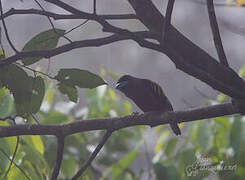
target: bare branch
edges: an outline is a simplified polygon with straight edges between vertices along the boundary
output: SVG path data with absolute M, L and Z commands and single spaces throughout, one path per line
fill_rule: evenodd
M 86 20 L 82 23 L 69 30 L 66 32 L 64 33 L 67 34 L 80 27 L 87 23 L 89 20 L 88 19 Z
M 96 11 L 96 0 L 93 0 L 93 13 L 96 14 L 97 14 Z
M 2 18 L 2 22 L 6 37 L 8 42 L 11 47 L 15 52 L 17 55 L 18 51 L 13 44 L 10 39 L 7 28 L 5 22 L 4 18 Z M 0 0 L 0 13 L 2 17 L 3 15 L 2 1 Z
M 89 158 L 83 165 L 79 171 L 73 176 L 71 180 L 75 180 L 81 176 L 86 170 L 90 165 L 100 151 L 107 141 L 111 135 L 113 131 L 111 130 L 107 130 L 107 131 L 103 137 L 100 142 L 97 146 L 96 148 L 93 152 Z
M 14 64 L 17 64 L 15 65 L 20 66 L 28 70 L 33 72 L 34 74 L 38 73 L 43 75 L 49 78 L 50 79 L 57 80 L 55 78 L 45 73 L 31 68 L 25 65 L 23 65 L 19 63 L 15 62 Z M 32 118 L 38 123 L 36 124 L 40 124 L 37 117 L 35 115 L 31 114 Z
M 117 41 L 124 40 L 132 39 L 132 38 L 128 36 L 116 35 L 113 35 L 102 38 L 92 39 L 77 41 L 55 48 L 51 50 L 33 51 L 31 51 L 21 52 L 15 55 L 9 57 L 1 61 L 0 62 L 0 68 L 15 62 L 21 59 L 28 57 L 41 57 L 48 58 L 67 52 L 77 48 L 88 47 L 97 47 L 105 45 L 110 44 Z M 159 35 L 149 32 L 144 31 L 141 31 L 133 33 L 140 38 L 148 38 L 157 39 Z M 162 51 L 160 46 L 158 45 L 142 39 L 142 42 L 146 43 L 141 45 L 156 50 Z
M 69 19 L 67 20 L 74 19 L 87 19 L 87 17 L 79 15 L 71 14 L 58 14 L 51 12 L 47 11 L 43 11 L 36 9 L 17 9 L 11 8 L 10 10 L 3 14 L 0 18 L 0 19 L 9 17 L 15 15 L 24 15 L 28 14 L 39 15 L 47 16 L 52 18 L 55 20 L 64 20 Z M 108 15 L 97 15 L 100 16 L 102 18 L 109 20 L 124 20 L 133 19 L 137 19 L 136 15 L 134 14 L 112 14 Z
M 229 66 L 224 50 L 222 43 L 221 37 L 220 36 L 219 29 L 215 13 L 215 9 L 214 7 L 213 0 L 207 0 L 207 6 L 209 18 L 210 24 L 210 26 L 212 30 L 214 42 L 219 58 L 220 62 L 224 65 L 228 67 Z
M 60 135 L 58 135 L 57 138 L 57 149 L 56 158 L 56 162 L 52 175 L 51 180 L 56 180 L 58 176 L 60 169 L 63 157 L 64 145 L 64 137 Z
M 80 132 L 97 130 L 114 129 L 115 130 L 133 126 L 140 125 L 146 125 L 153 126 L 170 123 L 173 120 L 178 123 L 187 122 L 210 118 L 223 116 L 227 115 L 231 115 L 241 112 L 231 103 L 227 103 L 225 104 L 216 105 L 200 108 L 192 109 L 184 111 L 178 111 L 162 113 L 151 112 L 143 114 L 137 115 L 130 115 L 121 117 L 96 119 L 76 121 L 71 123 L 66 124 L 52 125 L 40 125 L 34 124 L 28 125 L 6 126 L 0 126 L 0 137 L 8 137 L 20 135 L 53 135 L 58 136 L 61 134 L 65 136 Z
M 237 99 L 241 98 L 245 98 L 245 96 L 240 93 L 245 91 L 245 83 L 243 79 L 238 76 L 236 72 L 230 68 L 226 67 L 219 63 L 212 57 L 202 49 L 196 45 L 188 39 L 175 28 L 171 25 L 169 28 L 168 37 L 168 43 L 164 45 L 165 50 L 165 54 L 170 58 L 177 68 L 194 77 L 208 84 L 213 88 L 226 94 Z M 164 22 L 165 18 L 159 11 L 156 7 L 151 0 L 127 0 L 134 9 L 139 20 L 151 31 L 158 33 L 162 33 L 162 28 L 163 24 L 158 22 Z M 233 90 L 237 91 L 235 94 Z M 239 93 L 240 95 L 236 94 Z
M 58 32 L 57 32 L 55 27 L 50 17 L 48 16 L 46 16 L 52 28 L 56 34 L 62 37 L 68 41 L 71 42 L 73 41 L 71 40 L 63 34 L 61 34 Z M 40 7 L 42 11 L 46 11 L 45 10 L 39 2 L 38 0 L 34 0 L 39 7 Z
M 164 43 L 167 33 L 168 30 L 171 23 L 171 18 L 174 5 L 175 1 L 176 0 L 168 0 L 167 10 L 166 11 L 165 18 L 166 18 L 164 22 L 162 23 L 164 24 L 163 27 L 162 35 L 162 39 L 161 43 Z
M 242 78 L 239 77 L 232 69 L 223 67 L 205 52 L 186 38 L 172 26 L 169 27 L 169 39 L 167 45 L 163 47 L 151 42 L 145 40 L 138 36 L 134 33 L 126 29 L 122 29 L 111 25 L 104 19 L 97 15 L 83 12 L 59 0 L 46 0 L 46 1 L 56 5 L 71 13 L 74 13 L 75 15 L 84 16 L 84 18 L 94 20 L 103 26 L 103 30 L 107 32 L 111 32 L 135 41 L 141 46 L 161 52 L 165 54 L 175 63 L 176 67 L 185 72 L 206 83 L 212 87 L 234 98 L 238 99 L 245 96 L 243 92 L 245 89 L 245 84 Z M 150 0 L 140 0 L 145 3 L 141 3 L 137 0 L 129 0 L 129 1 L 135 10 L 137 15 L 144 24 L 155 32 L 162 33 L 162 24 L 158 23 L 156 24 L 154 19 L 158 19 L 164 22 L 164 18 Z M 87 46 L 80 46 L 80 43 L 76 42 L 64 47 L 55 49 L 54 54 L 45 52 L 36 51 L 25 55 L 30 56 L 39 56 L 48 58 L 76 48 Z M 100 41 L 94 44 L 109 44 L 109 42 L 103 42 L 101 38 Z M 5 65 L 11 62 L 10 58 L 9 61 L 1 61 L 0 66 L 6 63 Z M 13 57 L 12 62 L 17 61 Z M 157 40 L 161 43 L 161 38 Z

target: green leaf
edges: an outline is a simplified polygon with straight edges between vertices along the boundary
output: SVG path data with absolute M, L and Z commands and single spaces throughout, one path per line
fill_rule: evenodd
M 245 75 L 245 65 L 243 65 L 241 69 L 240 67 L 239 73 L 238 73 L 240 77 L 244 77 Z
M 41 77 L 37 76 L 39 77 L 32 78 L 32 94 L 30 103 L 30 107 L 31 113 L 37 113 L 39 110 L 42 103 L 42 101 L 44 97 L 45 91 L 45 86 L 44 81 Z
M 31 98 L 31 81 L 27 73 L 21 68 L 15 65 L 12 64 L 5 67 L 0 70 L 0 77 L 1 81 L 6 88 L 8 88 L 13 95 L 14 96 L 16 111 L 17 109 L 17 114 L 24 114 L 24 113 L 29 111 L 28 103 L 26 102 L 29 102 Z
M 216 127 L 214 134 L 213 144 L 212 145 L 214 149 L 213 150 L 217 148 L 219 150 L 223 149 L 221 148 L 226 148 L 228 144 L 229 140 L 229 133 L 231 130 L 232 125 L 230 121 L 227 117 L 217 117 L 213 119 L 215 120 L 214 124 Z
M 49 50 L 54 48 L 57 46 L 59 38 L 65 33 L 65 30 L 59 29 L 51 29 L 40 33 L 34 37 L 28 42 L 27 42 L 22 50 L 23 52 L 27 51 L 42 50 Z M 25 65 L 30 65 L 42 59 L 42 57 L 30 57 L 22 59 L 22 61 L 24 64 Z
M 76 162 L 73 157 L 73 156 L 70 155 L 70 156 L 66 158 L 64 156 L 64 159 L 61 165 L 61 170 L 64 175 L 68 178 L 72 176 L 74 174 Z
M 160 180 L 164 179 L 179 180 L 180 178 L 179 172 L 178 172 L 177 168 L 171 165 L 172 166 L 165 166 L 160 163 L 155 163 L 153 167 L 156 174 L 157 179 Z
M 196 159 L 195 152 L 196 154 L 195 149 L 189 149 L 191 148 L 187 149 L 180 153 L 178 153 L 178 157 L 177 158 L 179 161 L 179 167 L 178 167 L 180 171 L 181 172 L 185 172 L 185 171 L 187 167 L 193 165 L 191 164 L 195 163 Z
M 178 138 L 172 138 L 169 140 L 168 141 L 166 145 L 165 154 L 169 157 L 175 152 L 175 148 L 178 141 Z
M 40 115 L 41 122 L 45 123 L 46 124 L 57 124 L 70 122 L 70 120 L 69 116 L 63 114 L 57 111 L 50 111 L 46 114 L 44 114 Z
M 63 83 L 70 86 L 77 86 L 81 88 L 94 88 L 104 84 L 106 84 L 106 83 L 101 77 L 86 70 L 76 69 L 60 69 L 57 76 L 55 76 L 55 80 L 56 79 L 62 83 Z
M 8 93 L 6 88 L 1 88 L 0 91 L 0 118 L 3 118 L 9 116 L 13 109 L 13 99 L 9 93 Z
M 128 167 L 131 163 L 137 156 L 139 154 L 138 150 L 135 150 L 127 154 L 124 158 L 120 160 L 115 164 L 112 167 L 113 178 L 111 179 L 117 179 L 117 177 L 118 177 L 123 173 L 124 169 Z
M 37 135 L 32 135 L 31 137 L 30 135 L 32 142 L 32 143 L 35 149 L 41 153 L 39 154 L 42 154 L 43 156 L 44 152 L 44 146 L 42 141 L 41 136 Z
M 18 115 L 23 116 L 21 115 L 25 115 L 28 113 L 37 113 L 40 108 L 44 94 L 45 90 L 44 83 L 43 79 L 40 77 L 36 77 L 34 78 L 30 76 L 21 68 L 13 64 L 12 64 L 5 67 L 0 70 L 0 79 L 3 85 L 10 90 L 14 97 L 15 107 Z
M 26 136 L 24 139 L 24 141 L 30 145 L 37 151 L 42 155 L 44 154 L 44 145 L 40 136 L 38 135 L 32 135 L 30 136 Z
M 239 115 L 235 116 L 234 121 L 232 125 L 230 136 L 230 141 L 231 145 L 235 152 L 235 153 L 239 153 L 240 152 L 242 143 L 244 138 L 242 137 L 244 137 L 243 133 L 243 129 L 242 116 L 237 116 Z
M 4 54 L 4 52 L 1 48 L 0 53 L 0 60 L 1 60 L 6 58 L 6 54 Z
M 217 101 L 221 103 L 222 102 L 226 100 L 227 99 L 227 95 L 226 94 L 220 93 L 217 97 Z
M 159 153 L 163 148 L 163 147 L 168 139 L 168 131 L 163 131 L 158 138 L 155 148 L 155 154 Z
M 26 143 L 25 145 L 22 145 L 21 150 L 25 152 L 25 157 L 24 155 L 23 161 L 29 161 L 34 168 L 35 168 L 37 173 L 39 174 L 46 175 L 48 174 L 50 169 L 47 163 L 47 162 L 42 154 L 31 144 L 26 144 L 30 141 L 28 139 L 27 141 L 24 139 Z
M 7 167 L 7 166 L 9 162 L 8 157 L 4 156 L 6 155 L 4 154 L 5 153 L 9 156 L 11 153 L 11 151 L 8 142 L 7 144 L 7 140 L 4 138 L 0 138 L 0 147 L 1 147 L 0 151 L 1 149 L 0 154 L 0 176 L 2 172 L 4 172 Z M 4 150 L 4 152 L 3 154 L 2 150 L 3 152 Z
M 218 125 L 223 127 L 226 131 L 230 131 L 231 127 L 232 124 L 231 124 L 230 120 L 226 117 L 218 117 L 214 118 L 214 120 Z
M 199 125 L 199 127 L 197 135 L 196 142 L 205 150 L 207 150 L 210 146 L 210 144 L 212 136 L 212 132 L 210 126 L 210 124 L 205 121 L 202 121 Z
M 70 101 L 72 101 L 76 103 L 77 103 L 78 97 L 77 91 L 76 87 L 67 85 L 68 84 L 60 83 L 58 85 L 58 90 L 59 88 L 60 92 L 68 96 Z

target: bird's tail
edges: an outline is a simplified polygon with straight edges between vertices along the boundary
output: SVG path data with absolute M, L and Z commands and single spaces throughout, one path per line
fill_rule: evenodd
M 181 132 L 179 127 L 177 123 L 170 123 L 170 125 L 173 131 L 177 136 L 182 134 L 181 133 Z

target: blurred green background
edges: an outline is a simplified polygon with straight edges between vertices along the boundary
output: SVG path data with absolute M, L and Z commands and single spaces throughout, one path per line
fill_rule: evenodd
M 83 176 L 79 178 L 88 180 L 93 179 L 134 180 L 149 179 L 202 179 L 206 178 L 217 179 L 245 179 L 245 119 L 239 115 L 226 117 L 219 117 L 212 119 L 196 121 L 188 123 L 181 124 L 183 135 L 179 137 L 174 136 L 172 132 L 168 130 L 168 125 L 152 128 L 144 126 L 137 126 L 121 130 L 114 132 L 95 160 Z M 70 102 L 66 102 L 62 100 L 63 95 L 59 93 L 51 80 L 44 77 L 45 83 L 45 95 L 40 112 L 36 114 L 41 124 L 54 124 L 67 123 L 78 120 L 105 117 L 111 117 L 127 115 L 132 113 L 132 106 L 130 102 L 122 98 L 120 94 L 113 89 L 103 85 L 91 90 L 86 90 L 86 99 L 87 105 L 83 106 Z M 21 136 L 17 154 L 14 161 L 15 162 L 5 180 L 21 179 L 29 179 L 41 180 L 49 178 L 55 163 L 56 145 L 56 141 L 55 137 L 49 136 Z M 71 178 L 74 174 L 88 158 L 105 132 L 101 131 L 88 132 L 80 133 L 69 136 L 65 139 L 65 148 L 59 180 L 63 180 Z M 3 179 L 10 163 L 9 157 L 11 157 L 14 151 L 17 137 L 0 138 L 0 179 Z M 0 115 L 1 118 L 11 115 L 14 110 L 13 97 L 5 87 L 0 90 L 0 102 L 1 100 Z M 225 95 L 221 94 L 215 99 L 206 99 L 203 105 L 217 104 L 222 102 L 226 99 Z M 33 119 L 30 117 L 26 119 L 17 118 L 17 124 L 35 123 Z M 115 74 L 102 69 L 100 75 L 118 78 Z M 0 126 L 11 125 L 11 121 L 0 121 Z M 240 76 L 244 76 L 245 68 L 243 67 L 240 72 Z

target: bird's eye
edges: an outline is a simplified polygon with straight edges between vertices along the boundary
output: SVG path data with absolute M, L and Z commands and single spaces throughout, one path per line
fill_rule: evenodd
M 128 84 L 128 81 L 122 81 L 116 84 L 116 89 L 120 89 L 124 87 Z

